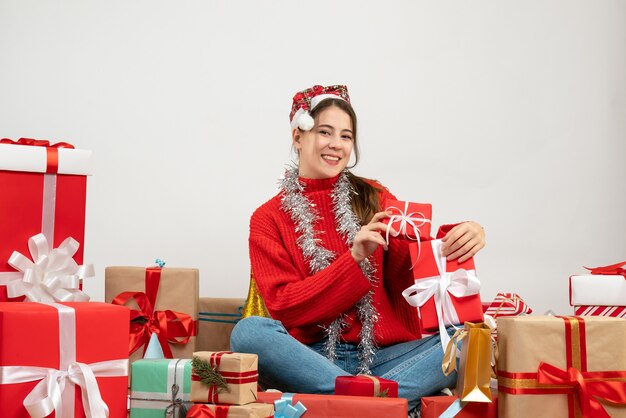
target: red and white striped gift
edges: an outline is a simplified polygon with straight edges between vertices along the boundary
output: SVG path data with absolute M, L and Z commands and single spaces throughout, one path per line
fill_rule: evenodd
M 602 316 L 622 318 L 626 318 L 626 306 L 575 306 L 575 316 Z
M 498 293 L 492 302 L 487 304 L 483 303 L 483 312 L 495 318 L 502 316 L 517 316 L 532 313 L 532 309 L 522 300 L 520 296 L 514 293 Z

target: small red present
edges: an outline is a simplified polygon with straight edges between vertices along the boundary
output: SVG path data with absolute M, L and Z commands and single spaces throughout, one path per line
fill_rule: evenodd
M 1 302 L 0 307 L 0 407 L 2 417 L 25 418 L 32 416 L 48 416 L 81 418 L 86 416 L 117 418 L 125 418 L 127 414 L 128 388 L 128 345 L 129 333 L 128 324 L 130 312 L 128 308 L 96 302 L 81 302 L 48 304 L 36 303 L 15 303 Z
M 387 397 L 398 398 L 398 386 L 397 382 L 390 380 L 368 375 L 358 375 L 356 376 L 337 376 L 335 383 L 335 394 L 340 395 L 378 397 Z
M 417 203 L 392 200 L 388 200 L 386 203 L 385 211 L 390 212 L 390 217 L 382 220 L 383 223 L 387 224 L 386 239 L 388 243 L 390 237 L 398 237 L 417 241 L 430 239 L 432 215 L 432 205 L 425 203 Z M 396 234 L 391 233 L 391 227 L 395 230 Z
M 86 176 L 91 174 L 91 151 L 73 149 L 72 145 L 65 143 L 50 144 L 49 142 L 22 138 L 17 141 L 6 139 L 0 139 L 0 190 L 2 194 L 0 201 L 0 295 L 0 301 L 18 301 L 24 298 L 8 298 L 6 292 L 6 284 L 23 276 L 22 272 L 16 271 L 8 262 L 13 252 L 29 254 L 28 239 L 41 233 L 45 235 L 51 248 L 58 248 L 69 236 L 81 244 L 73 256 L 74 261 L 81 265 L 83 261 L 86 194 Z
M 436 418 L 447 412 L 448 413 L 456 418 L 497 418 L 498 407 L 497 402 L 498 396 L 497 391 L 492 391 L 492 403 L 480 402 L 460 402 L 457 396 L 441 396 L 423 397 L 421 400 L 421 418 Z
M 423 329 L 427 331 L 440 331 L 443 348 L 447 346 L 449 338 L 445 328 L 450 325 L 460 325 L 467 321 L 476 323 L 483 322 L 483 314 L 479 291 L 480 283 L 476 275 L 473 257 L 459 264 L 458 260 L 448 261 L 442 255 L 442 240 L 433 240 L 423 244 L 420 249 L 417 243 L 409 245 L 411 257 L 414 263 L 413 272 L 415 284 L 404 291 L 403 295 L 409 304 L 419 308 L 419 312 Z

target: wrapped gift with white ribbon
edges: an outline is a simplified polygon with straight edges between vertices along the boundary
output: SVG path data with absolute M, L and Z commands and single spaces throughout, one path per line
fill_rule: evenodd
M 45 236 L 51 246 L 61 246 L 61 242 L 68 237 L 72 237 L 82 244 L 73 256 L 78 265 L 83 263 L 87 176 L 92 174 L 91 151 L 75 149 L 72 145 L 65 142 L 53 144 L 46 140 L 37 140 L 25 138 L 16 141 L 0 138 L 0 192 L 3 196 L 0 200 L 0 230 L 4 232 L 0 239 L 0 301 L 8 301 L 5 286 L 12 281 L 22 279 L 23 273 L 14 269 L 8 262 L 13 250 L 26 254 L 28 238 L 39 231 Z
M 125 418 L 127 413 L 128 347 L 130 312 L 128 308 L 95 302 L 63 303 L 22 303 L 0 302 L 0 329 L 3 333 L 0 342 L 0 409 L 2 416 L 14 418 L 45 418 L 54 412 L 56 418 Z M 74 389 L 79 386 L 81 395 Z
M 418 262 L 413 266 L 413 276 L 415 280 L 415 284 L 404 290 L 402 294 L 409 304 L 418 308 L 423 329 L 427 331 L 439 331 L 443 350 L 447 347 L 450 338 L 446 330 L 446 326 L 453 326 L 462 324 L 466 321 L 478 323 L 483 321 L 483 315 L 480 297 L 480 283 L 477 277 L 472 257 L 460 264 L 458 260 L 448 261 L 442 254 L 442 240 L 432 240 L 422 244 Z M 411 244 L 410 249 L 412 259 L 418 258 L 418 251 L 417 244 Z

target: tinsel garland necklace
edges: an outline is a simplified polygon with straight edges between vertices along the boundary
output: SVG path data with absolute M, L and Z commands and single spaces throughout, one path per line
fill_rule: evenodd
M 293 166 L 288 168 L 280 184 L 283 195 L 281 202 L 282 209 L 290 215 L 295 224 L 295 231 L 299 235 L 296 242 L 309 266 L 310 273 L 314 274 L 329 266 L 335 256 L 333 252 L 323 247 L 314 230 L 314 226 L 321 216 L 315 211 L 312 203 L 304 194 L 304 186 L 300 183 L 298 168 Z M 340 175 L 331 194 L 337 230 L 350 247 L 361 227 L 358 219 L 352 209 L 351 200 L 351 195 L 355 193 L 348 179 L 348 170 L 344 170 Z M 358 317 L 362 325 L 360 335 L 358 373 L 370 374 L 370 367 L 373 361 L 376 350 L 374 331 L 374 325 L 378 319 L 378 315 L 373 303 L 373 290 L 370 290 L 357 304 Z M 325 345 L 326 356 L 333 362 L 336 358 L 336 346 L 346 323 L 342 314 L 325 329 L 328 338 Z M 359 265 L 363 273 L 373 286 L 376 286 L 375 267 L 367 257 Z

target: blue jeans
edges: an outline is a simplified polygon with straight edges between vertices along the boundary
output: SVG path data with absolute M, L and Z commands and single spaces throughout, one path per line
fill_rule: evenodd
M 352 344 L 340 343 L 337 347 L 337 360 L 333 363 L 323 355 L 324 340 L 307 346 L 290 336 L 280 321 L 262 317 L 249 317 L 240 321 L 233 330 L 231 336 L 232 351 L 254 353 L 259 356 L 259 379 L 262 386 L 289 392 L 330 394 L 334 393 L 335 377 L 356 374 L 358 362 L 358 347 Z M 438 334 L 432 336 L 379 349 L 371 368 L 372 375 L 399 382 L 399 396 L 409 399 L 409 409 L 415 408 L 423 397 L 438 393 L 441 389 L 452 386 L 456 381 L 456 371 L 446 377 L 441 370 L 443 352 Z

